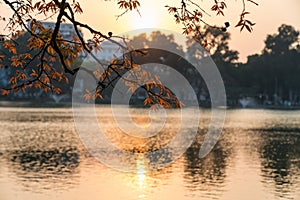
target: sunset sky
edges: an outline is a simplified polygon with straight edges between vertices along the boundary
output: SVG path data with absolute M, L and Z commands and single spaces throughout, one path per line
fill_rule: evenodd
M 228 20 L 232 26 L 228 30 L 231 34 L 231 39 L 230 44 L 231 48 L 240 51 L 240 61 L 246 61 L 246 56 L 251 54 L 258 53 L 262 50 L 264 43 L 267 34 L 272 34 L 276 32 L 278 27 L 284 23 L 294 26 L 298 30 L 300 30 L 300 0 L 255 0 L 260 6 L 255 6 L 254 4 L 248 3 L 247 10 L 251 12 L 249 19 L 256 23 L 253 33 L 249 33 L 246 31 L 240 32 L 238 28 L 234 28 L 234 25 L 238 22 L 240 13 L 242 9 L 242 1 L 238 0 L 226 1 L 228 7 L 225 11 L 225 17 L 217 16 L 210 9 L 213 4 L 213 1 L 198 1 L 204 9 L 206 9 L 211 16 L 204 16 L 204 20 L 213 25 L 221 25 Z M 171 6 L 181 1 L 163 0 L 140 0 L 141 6 L 141 12 L 142 16 L 140 16 L 134 11 L 126 14 L 117 20 L 116 16 L 123 12 L 118 9 L 117 1 L 90 0 L 88 1 L 80 1 L 84 13 L 78 17 L 82 22 L 90 24 L 93 27 L 105 33 L 111 31 L 116 35 L 137 29 L 148 28 L 158 28 L 166 29 L 181 33 L 182 31 L 182 26 L 175 23 L 173 16 L 169 14 L 165 5 L 169 5 Z M 1 5 L 1 16 L 8 11 Z M 85 36 L 89 36 L 88 32 L 84 32 Z

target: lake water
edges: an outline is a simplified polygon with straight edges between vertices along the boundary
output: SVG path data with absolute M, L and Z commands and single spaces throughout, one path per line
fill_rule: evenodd
M 72 110 L 68 108 L 0 108 L 0 200 L 48 200 L 52 199 L 67 200 L 85 199 L 92 200 L 97 199 L 114 200 L 118 199 L 131 200 L 137 199 L 182 200 L 220 199 L 224 200 L 247 199 L 300 199 L 300 111 L 247 110 L 249 109 L 227 111 L 226 122 L 221 136 L 217 144 L 209 155 L 202 159 L 198 158 L 200 143 L 196 142 L 177 160 L 167 167 L 156 171 L 147 171 L 143 153 L 139 153 L 140 157 L 136 162 L 137 170 L 132 172 L 121 172 L 106 166 L 90 155 L 81 143 L 74 127 Z M 109 138 L 116 141 L 129 152 L 133 145 L 139 146 L 142 141 L 124 139 L 120 139 L 120 133 L 116 132 L 114 121 L 107 116 L 99 120 L 105 123 Z M 198 129 L 199 135 L 197 140 L 201 141 L 201 136 L 205 132 L 210 115 L 209 111 L 203 110 L 201 122 Z M 147 118 L 140 109 L 132 109 L 131 112 L 135 113 L 135 121 L 139 123 L 148 123 Z M 175 124 L 176 112 L 171 115 L 175 118 L 167 123 L 168 129 L 172 136 L 172 124 Z M 98 107 L 99 114 L 106 112 L 107 107 Z

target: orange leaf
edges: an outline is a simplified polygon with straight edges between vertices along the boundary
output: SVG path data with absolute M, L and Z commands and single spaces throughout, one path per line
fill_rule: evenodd
M 11 53 L 16 54 L 17 51 L 16 50 L 15 45 L 9 42 L 4 42 L 3 46 L 8 49 Z
M 68 77 L 64 76 L 64 81 L 65 79 L 66 84 L 69 84 L 69 80 Z
M 71 63 L 69 59 L 65 59 L 64 61 L 67 66 L 70 67 L 71 65 Z
M 3 94 L 4 96 L 9 94 L 9 90 L 4 90 L 3 88 L 2 92 L 2 96 Z
M 57 93 L 55 94 L 60 94 L 61 93 L 61 89 L 59 88 L 53 88 L 53 90 L 52 88 L 53 92 Z
M 85 93 L 87 94 L 83 94 L 85 95 L 83 96 L 86 101 L 89 102 L 90 102 L 91 97 L 90 93 Z
M 27 53 L 24 54 L 24 59 L 32 59 L 32 58 L 31 54 Z
M 245 25 L 246 29 L 250 32 L 252 32 L 252 30 L 250 26 L 249 25 Z
M 11 64 L 11 65 L 16 67 L 21 66 L 22 66 L 22 61 L 18 58 L 14 56 L 14 57 L 11 58 L 12 63 Z
M 76 13 L 81 13 L 79 14 L 83 13 L 83 11 L 79 3 L 80 2 L 76 2 L 75 6 L 74 4 L 74 9 Z
M 34 69 L 32 69 L 32 73 L 29 75 L 32 77 L 37 77 L 38 75 Z

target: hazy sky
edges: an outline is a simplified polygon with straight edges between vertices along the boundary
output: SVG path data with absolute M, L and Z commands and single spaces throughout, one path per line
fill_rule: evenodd
M 228 7 L 225 13 L 225 17 L 215 16 L 215 13 L 210 11 L 213 1 L 211 0 L 197 0 L 211 15 L 211 17 L 205 15 L 205 20 L 211 24 L 222 24 L 226 21 L 230 22 L 232 26 L 228 30 L 231 34 L 231 39 L 230 44 L 231 48 L 240 51 L 240 61 L 245 61 L 247 55 L 261 52 L 267 34 L 272 34 L 276 32 L 278 27 L 283 23 L 293 25 L 296 29 L 300 30 L 300 0 L 256 0 L 259 5 L 258 7 L 248 2 L 248 6 L 247 10 L 251 12 L 249 19 L 256 23 L 253 33 L 249 33 L 246 31 L 240 32 L 238 28 L 234 28 L 234 25 L 238 22 L 240 13 L 242 9 L 242 0 L 227 0 L 226 2 Z M 77 17 L 80 20 L 91 25 L 97 29 L 106 33 L 111 30 L 114 34 L 121 34 L 135 29 L 148 28 L 160 28 L 167 29 L 181 33 L 182 31 L 182 27 L 174 22 L 174 17 L 168 13 L 167 8 L 163 7 L 166 5 L 175 5 L 173 4 L 181 1 L 177 0 L 140 0 L 141 4 L 141 17 L 135 12 L 130 12 L 116 20 L 116 15 L 120 14 L 122 11 L 118 9 L 117 1 L 113 0 L 109 1 L 101 0 L 90 0 L 86 1 L 80 1 L 85 13 Z M 6 9 L 1 5 L 2 8 L 0 12 L 2 16 Z M 88 33 L 83 33 L 88 37 Z
M 246 31 L 240 32 L 238 28 L 234 28 L 234 25 L 238 22 L 240 13 L 242 8 L 242 0 L 228 0 L 226 1 L 228 8 L 225 12 L 225 17 L 215 16 L 215 13 L 210 11 L 210 7 L 212 6 L 212 0 L 207 1 L 198 0 L 198 2 L 202 3 L 203 7 L 211 13 L 211 17 L 205 15 L 205 20 L 212 24 L 222 24 L 226 21 L 230 22 L 232 26 L 228 30 L 231 34 L 231 38 L 230 45 L 232 49 L 237 49 L 240 53 L 241 61 L 245 61 L 247 55 L 261 52 L 264 45 L 264 41 L 267 34 L 272 34 L 276 32 L 278 27 L 284 23 L 292 25 L 297 29 L 300 30 L 300 0 L 256 0 L 259 5 L 258 7 L 248 2 L 248 9 L 251 13 L 248 18 L 257 23 L 255 24 L 253 33 L 249 33 Z M 167 9 L 163 6 L 170 5 L 180 1 L 168 0 L 140 0 L 141 4 L 142 18 L 136 13 L 129 13 L 116 21 L 115 15 L 121 12 L 119 11 L 115 1 L 102 1 L 96 0 L 94 1 L 86 1 L 83 5 L 88 12 L 85 16 L 81 16 L 83 20 L 87 19 L 94 25 L 105 31 L 109 31 L 110 30 L 116 33 L 120 33 L 130 31 L 139 28 L 164 28 L 182 33 L 182 27 L 174 22 L 173 16 L 168 14 Z

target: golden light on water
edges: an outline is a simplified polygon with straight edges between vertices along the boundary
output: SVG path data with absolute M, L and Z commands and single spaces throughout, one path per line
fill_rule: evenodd
M 140 192 L 143 192 L 144 189 L 146 189 L 146 180 L 147 176 L 146 175 L 145 164 L 144 155 L 139 155 L 139 156 L 136 162 L 137 166 L 137 177 L 136 181 L 137 179 L 138 186 L 140 190 Z M 142 193 L 138 196 L 139 199 L 143 199 L 147 196 L 146 195 Z
M 145 187 L 144 183 L 145 185 L 146 172 L 145 168 L 144 155 L 140 155 L 137 161 L 137 177 L 139 188 L 145 188 Z

